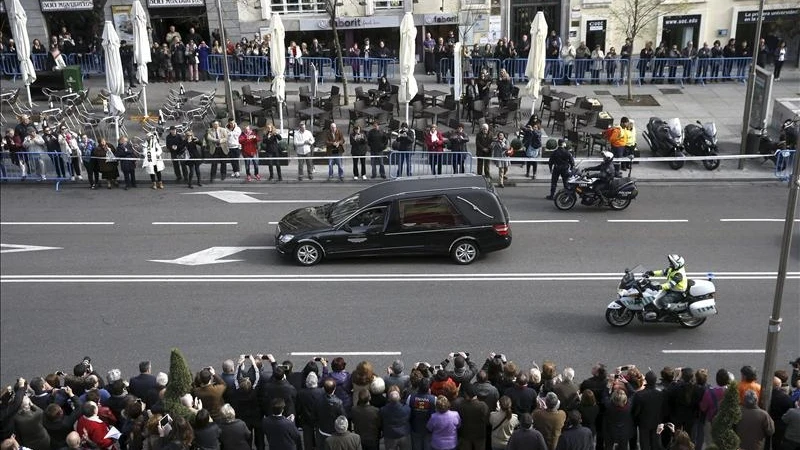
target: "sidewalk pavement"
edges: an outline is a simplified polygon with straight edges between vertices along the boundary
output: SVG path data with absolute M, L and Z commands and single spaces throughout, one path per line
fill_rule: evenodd
M 634 167 L 632 176 L 640 180 L 661 181 L 698 181 L 702 179 L 718 181 L 775 181 L 774 165 L 759 158 L 746 160 L 744 170 L 738 170 L 738 160 L 723 160 L 719 168 L 713 171 L 706 170 L 699 161 L 687 161 L 681 170 L 671 170 L 666 162 L 646 162 L 646 157 L 652 155 L 640 134 L 650 117 L 680 118 L 683 126 L 698 119 L 702 122 L 715 121 L 718 132 L 718 144 L 721 155 L 738 155 L 744 102 L 745 84 L 736 82 L 727 82 L 702 85 L 634 85 L 633 94 L 650 94 L 661 106 L 621 107 L 611 95 L 626 95 L 628 86 L 599 85 L 555 86 L 557 90 L 598 99 L 617 122 L 624 115 L 636 121 L 637 141 L 643 157 Z M 800 98 L 800 69 L 785 67 L 780 81 L 773 84 L 773 99 L 786 98 Z M 156 113 L 170 89 L 178 89 L 179 83 L 154 83 L 147 86 L 147 95 L 151 114 Z M 217 104 L 224 105 L 224 82 L 184 82 L 185 90 L 206 91 L 217 89 Z M 341 118 L 334 118 L 338 125 L 347 129 L 347 109 L 353 108 L 355 87 L 371 88 L 372 84 L 347 82 L 351 104 L 342 107 Z M 436 84 L 434 75 L 417 74 L 417 81 L 429 89 L 449 90 L 449 84 Z M 509 172 L 510 184 L 532 182 L 518 166 L 512 166 Z M 105 78 L 86 78 L 83 85 L 91 89 L 90 98 L 94 97 L 93 93 L 105 88 Z M 268 89 L 270 84 L 265 82 L 232 81 L 233 90 L 240 91 L 243 85 L 249 84 L 253 89 Z M 285 169 L 284 182 L 297 182 L 296 162 L 292 161 Z M 521 108 L 524 121 L 529 117 L 532 105 L 530 97 L 523 97 Z M 537 182 L 549 182 L 549 174 L 545 164 L 540 163 Z M 345 180 L 353 181 L 351 159 L 345 155 Z M 244 183 L 244 178 L 229 179 L 224 184 L 217 181 L 213 186 Z M 302 83 L 287 80 L 287 91 L 295 91 Z M 8 89 L 21 83 L 6 80 L 3 87 Z M 317 174 L 327 175 L 327 167 L 317 166 Z M 299 101 L 298 95 L 288 95 L 287 102 Z M 167 161 L 166 179 L 170 180 L 172 171 Z M 136 126 L 132 122 L 127 130 L 134 135 Z M 319 88 L 327 91 L 329 82 Z M 327 177 L 322 176 L 314 179 L 326 181 Z M 471 150 L 474 155 L 474 143 L 470 142 Z

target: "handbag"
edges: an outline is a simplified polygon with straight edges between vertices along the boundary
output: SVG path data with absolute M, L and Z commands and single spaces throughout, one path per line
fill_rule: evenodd
M 392 150 L 399 151 L 399 143 L 396 139 L 395 141 L 393 141 L 391 146 Z

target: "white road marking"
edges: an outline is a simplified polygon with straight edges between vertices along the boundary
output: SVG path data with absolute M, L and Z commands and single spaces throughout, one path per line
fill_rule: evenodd
M 51 283 L 182 283 L 191 282 L 236 283 L 297 282 L 379 282 L 438 281 L 494 282 L 567 281 L 577 282 L 590 281 L 619 281 L 622 273 L 508 273 L 486 274 L 482 273 L 470 274 L 437 273 L 431 274 L 420 273 L 412 274 L 316 274 L 298 273 L 296 274 L 235 274 L 225 275 L 213 274 L 179 275 L 152 274 L 142 275 L 44 275 L 40 274 L 30 275 L 0 275 L 0 283 L 28 283 L 32 282 Z M 777 276 L 776 272 L 721 272 L 715 274 L 715 279 L 734 280 L 774 280 Z M 788 272 L 787 279 L 800 280 L 800 272 Z M 689 273 L 691 277 L 704 278 L 705 274 Z
M 193 266 L 215 264 L 243 261 L 241 260 L 228 260 L 220 259 L 247 250 L 272 250 L 276 247 L 270 246 L 257 246 L 255 247 L 212 247 L 181 257 L 171 260 L 150 260 L 148 261 L 173 264 Z
M 13 253 L 29 252 L 49 250 L 62 249 L 62 247 L 51 247 L 30 245 L 8 244 L 0 244 L 0 254 Z
M 288 355 L 291 356 L 313 356 L 326 355 L 349 356 L 398 356 L 402 355 L 402 352 L 396 351 L 383 351 L 361 352 L 348 351 L 344 352 L 336 352 L 323 351 L 319 352 L 289 352 Z
M 785 222 L 785 219 L 745 219 L 730 218 L 728 219 L 720 219 L 720 222 Z M 794 222 L 800 222 L 800 219 L 794 219 Z
M 264 194 L 263 193 L 239 191 L 220 190 L 222 191 L 211 191 L 201 192 L 181 193 L 184 195 L 208 195 L 228 203 L 237 204 L 266 203 L 280 204 L 287 203 L 311 203 L 322 204 L 331 203 L 333 200 L 262 200 L 251 196 L 252 195 Z
M 698 349 L 676 350 L 668 350 L 666 349 L 661 352 L 667 354 L 756 354 L 765 353 L 765 350 L 761 349 Z
M 116 222 L 0 222 L 0 225 L 114 225 Z
M 612 223 L 685 223 L 690 221 L 687 219 L 608 219 L 607 222 Z
M 545 223 L 579 223 L 581 220 L 573 219 L 542 219 L 538 220 L 512 220 L 509 222 L 513 224 L 518 223 L 522 224 Z
M 238 222 L 152 222 L 152 225 L 238 225 Z

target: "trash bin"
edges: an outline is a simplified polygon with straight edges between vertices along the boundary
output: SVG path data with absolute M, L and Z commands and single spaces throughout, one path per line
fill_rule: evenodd
M 746 154 L 755 154 L 759 153 L 759 149 L 761 138 L 761 136 L 759 132 L 752 131 L 748 133 L 746 143 Z
M 70 89 L 74 92 L 79 92 L 77 91 L 83 90 L 82 77 L 82 73 L 80 65 L 71 65 L 66 67 L 62 71 L 65 89 Z

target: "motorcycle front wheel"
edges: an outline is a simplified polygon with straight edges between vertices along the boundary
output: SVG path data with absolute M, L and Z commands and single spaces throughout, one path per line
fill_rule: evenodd
M 633 320 L 634 316 L 634 312 L 624 307 L 619 309 L 607 308 L 605 316 L 607 321 L 611 326 L 618 327 L 623 327 L 629 324 Z
M 699 327 L 701 325 L 706 321 L 705 317 L 700 318 L 692 317 L 687 318 L 679 317 L 678 320 L 679 324 L 684 328 L 690 329 Z
M 712 171 L 718 168 L 719 166 L 721 161 L 718 159 L 714 159 L 710 160 L 703 160 L 703 164 L 706 169 L 710 171 Z M 709 154 L 711 156 L 717 156 L 718 153 L 714 151 L 710 151 Z
M 685 162 L 682 160 L 672 160 L 674 161 L 669 161 L 669 167 L 674 170 L 678 170 L 682 168 L 684 166 Z M 681 151 L 677 150 L 676 150 L 672 156 L 677 158 L 682 157 L 684 156 Z
M 627 208 L 631 203 L 633 201 L 629 198 L 625 199 L 617 198 L 613 198 L 615 199 L 610 200 L 609 205 L 613 210 L 623 210 Z
M 558 210 L 568 210 L 572 209 L 575 205 L 577 201 L 577 195 L 572 191 L 560 190 L 556 195 L 554 199 L 554 203 Z

